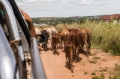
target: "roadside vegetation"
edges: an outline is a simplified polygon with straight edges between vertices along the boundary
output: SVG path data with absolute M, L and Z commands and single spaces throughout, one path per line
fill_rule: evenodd
M 78 29 L 83 28 L 88 28 L 92 33 L 92 48 L 96 48 L 101 49 L 104 51 L 111 53 L 113 55 L 118 55 L 116 56 L 120 55 L 120 35 L 119 37 L 120 33 L 120 24 L 118 23 L 112 22 L 114 21 L 109 22 L 105 22 L 99 21 L 100 22 L 86 20 L 86 21 L 82 23 L 74 22 L 70 23 L 72 24 L 66 23 L 66 26 L 69 28 L 75 28 L 79 26 L 81 27 Z M 48 27 L 52 27 L 55 26 L 55 28 L 59 31 L 57 32 L 61 32 L 64 28 L 65 30 L 64 24 L 62 23 L 55 25 L 49 25 L 44 27 L 44 28 Z M 34 26 L 36 27 L 40 28 L 38 26 Z
M 119 37 L 120 33 L 120 24 L 112 22 L 107 23 L 109 22 L 97 22 L 99 23 L 95 22 L 91 22 L 87 20 L 84 25 L 83 23 L 81 26 L 87 28 L 91 30 L 92 34 L 92 44 L 94 44 L 97 48 L 99 46 L 101 49 L 112 54 L 113 55 L 120 55 L 120 35 Z
M 120 24 L 112 22 L 101 22 L 103 21 L 98 22 L 92 21 L 92 22 L 88 20 L 86 20 L 85 23 L 78 24 L 78 23 L 67 24 L 65 25 L 69 28 L 74 28 L 78 26 L 80 26 L 80 28 L 88 28 L 92 33 L 92 47 L 95 48 L 100 48 L 105 51 L 111 53 L 113 55 L 120 55 L 120 35 L 119 37 L 120 33 Z M 59 32 L 65 28 L 63 24 L 58 24 L 56 27 L 56 28 Z

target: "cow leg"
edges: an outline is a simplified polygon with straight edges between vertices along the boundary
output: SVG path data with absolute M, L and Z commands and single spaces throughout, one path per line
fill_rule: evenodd
M 77 57 L 77 62 L 79 62 L 79 51 L 78 50 L 76 56 Z M 79 50 L 79 49 L 78 49 Z
M 76 52 L 76 47 L 74 45 L 74 60 L 76 60 L 76 55 L 77 57 Z
M 68 66 L 67 54 L 66 54 L 65 58 L 66 56 L 66 66 Z
M 63 37 L 61 35 L 61 41 L 60 39 L 61 46 L 61 50 L 63 48 L 63 44 L 62 46 L 63 42 Z
M 60 43 L 61 43 L 61 50 L 63 48 L 62 43 L 62 39 Z
M 89 56 L 91 54 L 90 51 L 91 43 L 89 43 L 88 48 Z
M 83 46 L 84 48 L 84 44 L 81 44 L 81 52 L 84 53 Z
M 89 46 L 87 42 L 85 42 L 86 53 L 88 57 L 89 55 Z
M 44 44 L 42 44 L 42 48 L 44 48 Z
M 61 48 L 60 47 L 58 42 L 57 45 L 57 49 Z
M 61 46 L 59 41 L 58 45 L 59 43 L 59 47 L 61 50 Z
M 45 42 L 43 45 L 44 51 L 45 49 Z
M 51 40 L 51 52 L 53 49 L 53 44 Z
M 74 65 L 73 67 L 73 61 L 71 59 L 70 64 L 70 68 L 72 73 L 73 73 L 73 69 Z
M 71 67 L 70 67 L 72 74 L 73 72 L 73 67 L 74 69 L 73 62 L 73 53 L 71 53 L 70 59 L 70 63 Z
M 75 60 L 75 56 L 74 45 L 73 48 L 73 60 Z
M 71 69 L 70 59 L 68 59 L 68 68 Z
M 47 51 L 47 41 L 45 44 L 45 51 Z

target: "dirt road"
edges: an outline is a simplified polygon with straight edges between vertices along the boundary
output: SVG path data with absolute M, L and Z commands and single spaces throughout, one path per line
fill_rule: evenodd
M 84 56 L 86 55 L 81 54 L 79 55 L 80 59 L 80 60 L 81 61 L 74 63 L 74 73 L 70 73 L 72 72 L 67 68 L 66 68 L 65 64 L 66 65 L 65 53 L 60 50 L 60 49 L 58 50 L 60 54 L 59 55 L 55 54 L 53 54 L 53 51 L 49 50 L 46 52 L 42 50 L 41 49 L 40 54 L 43 64 L 47 79 L 92 79 L 92 77 L 96 75 L 99 76 L 102 72 L 105 76 L 105 79 L 108 79 L 109 76 L 111 71 L 115 66 L 115 64 L 119 64 L 120 62 L 120 56 L 112 56 L 108 53 L 105 53 L 104 51 L 96 49 L 91 49 L 91 55 L 88 57 Z
M 95 76 L 100 76 L 101 72 L 103 74 L 105 78 L 102 79 L 109 79 L 110 72 L 112 71 L 114 73 L 113 67 L 114 69 L 115 65 L 116 64 L 120 64 L 120 56 L 111 56 L 110 54 L 98 49 L 91 49 L 91 55 L 88 57 L 84 56 L 86 55 L 81 54 L 79 55 L 80 59 L 80 61 L 79 62 L 75 62 L 74 65 L 74 73 L 70 73 L 72 72 L 66 67 L 66 64 L 65 53 L 60 50 L 60 49 L 58 50 L 59 54 L 59 55 L 53 53 L 53 51 L 49 50 L 46 52 L 42 49 L 41 48 L 40 54 L 44 68 L 47 79 L 99 79 L 97 78 L 92 78 Z M 31 79 L 30 73 L 31 75 L 30 68 L 30 64 L 28 67 L 28 79 Z M 48 45 L 48 49 L 49 48 L 52 46 Z

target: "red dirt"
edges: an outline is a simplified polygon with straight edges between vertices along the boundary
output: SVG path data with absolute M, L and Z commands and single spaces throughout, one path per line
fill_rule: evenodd
M 79 62 L 75 62 L 74 65 L 74 73 L 70 73 L 72 72 L 66 67 L 65 66 L 66 64 L 65 53 L 61 51 L 63 50 L 58 49 L 59 53 L 60 53 L 59 55 L 55 54 L 53 54 L 53 51 L 49 50 L 46 52 L 43 50 L 40 51 L 40 54 L 43 64 L 47 79 L 92 79 L 92 77 L 96 75 L 100 75 L 100 73 L 104 73 L 105 75 L 105 79 L 108 79 L 109 73 L 115 66 L 116 63 L 120 64 L 120 56 L 111 56 L 110 54 L 98 49 L 91 49 L 91 55 L 88 57 L 84 56 L 86 55 L 81 54 L 79 55 L 80 59 L 80 61 Z M 92 73 L 94 73 L 95 71 L 95 75 L 92 75 Z M 91 62 L 96 61 L 96 63 L 93 63 Z M 50 44 L 49 47 L 50 49 Z M 94 60 L 92 59 L 95 58 Z

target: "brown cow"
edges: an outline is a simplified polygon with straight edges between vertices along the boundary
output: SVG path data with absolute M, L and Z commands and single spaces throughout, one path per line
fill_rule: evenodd
M 66 29 L 65 29 L 61 31 L 60 36 L 61 44 L 61 48 L 64 48 L 63 45 L 66 40 L 67 42 L 69 31 Z
M 87 33 L 88 37 L 87 41 L 88 45 L 88 47 L 87 51 L 90 55 L 90 50 L 91 44 L 92 34 L 90 30 L 89 29 L 85 29 Z
M 73 44 L 73 46 L 75 50 L 74 51 L 74 57 L 73 57 L 76 61 L 76 58 L 78 62 L 79 61 L 78 58 L 79 57 L 76 50 L 77 50 L 77 45 L 78 47 L 77 43 L 78 45 L 77 40 L 77 31 L 79 30 L 76 30 L 80 27 L 69 29 L 65 26 L 67 25 L 64 26 L 68 29 L 69 33 L 68 37 L 68 41 L 71 41 Z
M 53 50 L 54 48 L 55 52 L 57 52 L 57 47 L 59 45 L 60 41 L 60 34 L 58 33 L 54 33 L 52 34 L 51 43 L 51 50 Z M 57 53 L 57 54 L 58 54 L 59 53 Z
M 87 54 L 90 54 L 90 50 L 91 42 L 91 37 L 92 37 L 91 33 L 88 29 L 84 28 L 81 28 L 78 32 L 79 36 L 78 39 L 79 37 L 78 42 L 80 42 L 81 48 L 81 52 L 85 53 L 84 52 L 84 49 L 86 49 Z M 80 33 L 82 34 L 79 34 Z M 81 38 L 80 39 L 80 37 L 81 37 Z
M 64 44 L 64 48 L 66 60 L 66 65 L 67 65 L 69 69 L 71 69 L 72 74 L 73 72 L 73 66 L 74 68 L 73 64 L 73 60 L 74 50 L 73 43 L 70 41 L 66 41 Z

